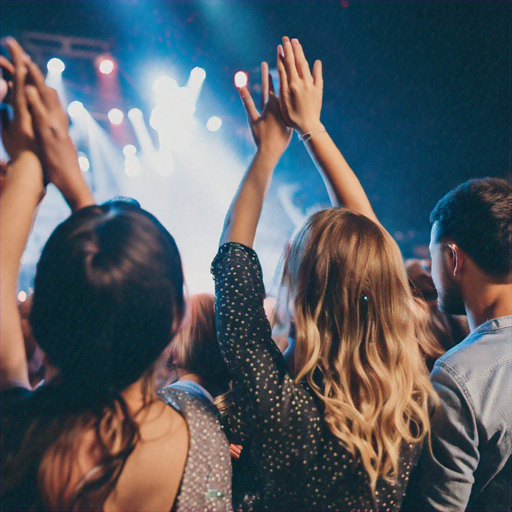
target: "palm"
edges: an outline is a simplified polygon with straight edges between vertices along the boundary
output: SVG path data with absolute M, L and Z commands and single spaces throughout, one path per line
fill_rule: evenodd
M 278 97 L 276 96 L 271 76 L 268 71 L 268 65 L 262 62 L 262 111 L 260 115 L 247 88 L 244 87 L 240 89 L 242 100 L 247 113 L 252 135 L 255 143 L 258 148 L 272 151 L 281 156 L 288 146 L 292 136 L 292 129 L 287 126 L 282 116 Z

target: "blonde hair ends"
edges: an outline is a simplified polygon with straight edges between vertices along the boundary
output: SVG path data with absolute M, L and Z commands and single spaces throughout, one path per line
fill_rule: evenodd
M 429 431 L 429 401 L 435 396 L 420 351 L 416 331 L 413 301 L 399 249 L 392 237 L 383 229 L 366 217 L 342 208 L 331 208 L 312 215 L 293 241 L 284 267 L 283 282 L 291 295 L 296 332 L 295 367 L 296 383 L 305 379 L 324 406 L 324 419 L 329 429 L 353 456 L 360 459 L 368 475 L 373 492 L 380 477 L 394 482 L 398 476 L 400 450 L 404 444 L 420 443 Z

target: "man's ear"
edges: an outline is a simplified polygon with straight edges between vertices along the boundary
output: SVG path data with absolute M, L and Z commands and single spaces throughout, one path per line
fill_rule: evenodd
M 465 264 L 465 254 L 457 244 L 453 243 L 449 243 L 447 246 L 447 260 L 449 270 L 451 274 L 454 278 L 458 278 Z

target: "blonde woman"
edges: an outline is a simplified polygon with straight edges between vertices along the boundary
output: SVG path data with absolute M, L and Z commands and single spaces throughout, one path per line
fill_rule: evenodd
M 211 266 L 216 281 L 216 309 L 219 344 L 239 393 L 239 421 L 253 441 L 251 449 L 256 468 L 254 480 L 260 483 L 261 495 L 250 503 L 234 504 L 238 509 L 277 510 L 399 510 L 410 472 L 429 430 L 428 404 L 432 391 L 415 334 L 412 310 L 413 300 L 398 247 L 390 235 L 379 225 L 362 187 L 321 124 L 322 76 L 320 63 L 316 62 L 312 74 L 298 41 L 285 38 L 277 53 L 280 85 L 279 100 L 275 94 L 266 64 L 262 65 L 262 112 L 260 116 L 246 87 L 240 91 L 258 151 L 241 184 L 228 213 L 218 255 Z M 332 188 L 333 197 L 352 209 L 331 208 L 312 215 L 292 242 L 285 264 L 284 281 L 288 289 L 290 307 L 295 326 L 295 336 L 284 359 L 273 341 L 263 308 L 264 290 L 260 263 L 252 247 L 262 205 L 274 169 L 291 137 L 290 126 L 298 131 Z

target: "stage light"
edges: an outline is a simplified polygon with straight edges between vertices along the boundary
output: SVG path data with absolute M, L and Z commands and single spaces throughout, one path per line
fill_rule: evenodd
M 81 170 L 83 173 L 87 172 L 90 168 L 90 163 L 88 158 L 86 154 L 82 152 L 78 152 L 78 160 L 79 166 Z
M 128 111 L 128 117 L 130 120 L 139 119 L 143 118 L 143 114 L 141 110 L 137 108 L 133 108 Z
M 123 146 L 123 153 L 125 157 L 132 157 L 136 155 L 137 150 L 135 146 L 131 144 L 130 144 Z
M 166 75 L 163 75 L 156 79 L 153 86 L 155 93 L 159 96 L 163 96 L 167 95 L 177 89 L 178 89 L 178 85 L 176 81 L 172 78 Z
M 206 76 L 206 72 L 203 68 L 197 67 L 196 67 L 191 70 L 190 74 L 190 78 L 199 82 L 203 82 L 205 80 Z
M 112 108 L 108 113 L 108 118 L 112 125 L 119 125 L 123 122 L 124 116 L 123 112 L 120 109 L 116 108 Z
M 65 65 L 63 61 L 61 59 L 57 58 L 52 58 L 48 61 L 47 66 L 48 72 L 54 74 L 61 74 L 65 69 Z
M 115 67 L 115 63 L 113 59 L 109 57 L 100 57 L 98 60 L 98 68 L 100 72 L 101 73 L 107 75 L 111 74 L 114 71 Z
M 83 104 L 79 101 L 73 101 L 69 104 L 68 109 L 68 114 L 72 117 L 77 117 L 82 114 L 85 109 Z
M 237 88 L 241 88 L 246 86 L 248 82 L 248 76 L 246 72 L 242 71 L 239 71 L 235 73 L 234 77 L 234 81 L 235 85 Z
M 135 145 L 129 144 L 124 146 L 123 151 L 124 156 L 125 154 L 125 163 L 124 167 L 126 175 L 130 177 L 134 177 L 141 173 L 142 169 L 141 164 L 136 154 L 137 151 Z
M 160 117 L 161 108 L 155 107 L 151 112 L 149 122 L 150 126 L 155 130 L 157 130 L 158 124 L 158 120 L 161 116 Z
M 206 126 L 209 131 L 214 132 L 218 131 L 222 125 L 222 121 L 219 117 L 215 116 L 213 116 L 208 119 Z
M 26 301 L 27 299 L 27 293 L 23 290 L 19 292 L 17 297 L 19 302 L 21 303 Z

